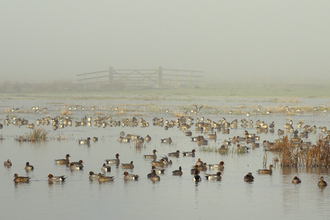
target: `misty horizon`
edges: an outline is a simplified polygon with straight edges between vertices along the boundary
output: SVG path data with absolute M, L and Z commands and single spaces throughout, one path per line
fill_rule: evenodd
M 1 66 L 0 73 L 2 81 L 23 82 L 52 82 L 58 80 L 65 80 L 76 82 L 78 74 L 108 69 L 111 65 L 114 69 L 156 69 L 160 66 L 170 69 L 185 69 L 203 71 L 205 83 L 253 83 L 260 82 L 301 84 L 316 83 L 328 83 L 330 64 L 328 60 L 330 50 L 328 41 L 330 30 L 328 23 L 329 17 L 330 2 L 322 1 L 303 2 L 299 1 L 279 1 L 275 2 L 255 1 L 173 1 L 158 2 L 154 1 L 117 1 L 97 2 L 63 1 L 50 2 L 38 1 L 29 2 L 21 1 L 16 2 L 4 1 L 0 7 L 1 17 L 0 21 L 1 33 Z

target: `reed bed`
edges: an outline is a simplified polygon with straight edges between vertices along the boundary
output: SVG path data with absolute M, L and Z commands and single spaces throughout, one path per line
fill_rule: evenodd
M 286 135 L 283 138 L 275 143 L 275 148 L 279 149 L 280 153 L 281 163 L 280 161 L 281 166 L 294 166 L 317 167 L 330 167 L 330 155 L 329 142 L 320 137 L 316 144 L 316 145 L 305 146 L 302 142 L 297 142 L 296 138 L 289 139 Z
M 44 128 L 40 127 L 36 128 L 34 128 L 32 132 L 29 133 L 31 134 L 27 134 L 24 136 L 20 136 L 17 138 L 14 139 L 20 142 L 30 142 L 45 141 L 47 137 L 48 133 Z

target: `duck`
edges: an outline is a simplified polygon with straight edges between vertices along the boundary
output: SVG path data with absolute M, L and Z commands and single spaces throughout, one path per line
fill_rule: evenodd
M 182 153 L 184 157 L 185 156 L 195 157 L 195 149 L 194 149 L 190 152 L 184 152 Z
M 66 178 L 64 175 L 60 176 L 54 176 L 51 174 L 49 174 L 48 177 L 48 181 L 51 182 L 64 182 Z
M 12 163 L 10 159 L 6 159 L 8 160 L 4 162 L 4 166 L 11 167 L 12 165 Z
M 203 161 L 202 163 L 201 158 L 199 158 L 195 165 L 199 167 L 202 167 L 203 165 Z
M 66 159 L 56 159 L 55 162 L 57 164 L 64 165 L 68 165 L 69 163 L 69 159 L 70 155 L 68 153 L 66 156 Z
M 248 174 L 244 176 L 244 181 L 249 182 L 253 182 L 254 181 L 254 177 L 253 177 L 251 172 L 248 173 Z
M 106 165 L 104 162 L 102 168 L 101 166 L 101 171 L 106 172 L 111 172 L 111 167 Z
M 240 144 L 237 144 L 237 153 L 248 153 L 249 148 L 245 146 L 241 146 Z
M 105 176 L 100 173 L 98 175 L 98 179 L 99 183 L 103 182 L 107 182 L 115 180 L 114 179 L 114 177 L 112 176 Z
M 156 161 L 151 162 L 152 165 L 155 166 L 160 167 L 164 167 L 165 166 L 164 159 L 160 159 L 162 160 Z
M 133 161 L 129 162 L 131 163 L 122 163 L 122 166 L 121 167 L 125 169 L 133 169 L 134 168 Z
M 326 187 L 327 185 L 327 183 L 323 180 L 323 176 L 321 176 L 320 179 L 319 183 L 318 181 L 318 186 L 321 187 Z
M 93 137 L 93 141 L 95 142 L 98 141 L 98 137 Z
M 181 166 L 179 166 L 179 170 L 176 170 L 172 171 L 173 176 L 174 175 L 178 175 L 181 176 L 183 174 Z
M 227 153 L 229 148 L 227 147 L 229 146 L 222 145 L 221 146 L 218 150 L 219 153 L 223 154 Z
M 224 170 L 224 161 L 220 161 L 219 164 L 210 164 L 208 165 L 210 169 L 217 169 Z
M 295 175 L 292 181 L 293 184 L 297 184 L 301 183 L 301 180 Z
M 150 180 L 155 182 L 156 181 L 160 181 L 160 177 L 156 174 L 156 170 L 152 170 L 152 173 L 150 173 L 151 175 L 148 174 L 148 177 Z
M 16 173 L 14 175 L 14 182 L 17 183 L 28 183 L 30 179 L 30 177 L 17 176 L 19 175 Z
M 168 153 L 168 156 L 171 157 L 177 157 L 178 159 L 180 152 L 178 149 L 176 152 L 174 152 Z
M 260 174 L 272 174 L 272 171 L 273 165 L 271 165 L 270 164 L 269 169 L 260 169 L 256 171 Z
M 129 173 L 125 171 L 123 174 L 124 174 L 124 179 L 127 180 L 138 180 L 139 176 L 134 174 L 129 174 Z
M 73 170 L 71 171 L 76 170 L 82 170 L 83 169 L 83 165 L 81 164 L 76 164 L 72 162 L 70 164 L 70 170 Z
M 90 144 L 90 137 L 86 138 L 88 139 L 82 139 L 77 142 L 81 145 Z
M 217 181 L 221 180 L 222 176 L 221 178 L 221 172 L 220 171 L 215 174 L 206 174 L 205 178 L 208 180 L 219 180 Z
M 161 143 L 166 143 L 171 144 L 172 142 L 172 140 L 170 136 L 169 138 L 161 139 Z
M 202 179 L 199 174 L 198 170 L 195 170 L 195 173 L 193 179 L 194 182 L 201 182 L 202 180 Z
M 147 159 L 152 159 L 156 160 L 157 156 L 156 154 L 157 150 L 155 148 L 153 151 L 153 155 L 144 155 L 144 158 Z
M 107 164 L 119 164 L 120 162 L 119 156 L 120 156 L 118 153 L 114 156 L 117 158 L 113 159 L 107 159 L 105 160 Z
M 169 160 L 167 156 L 163 156 L 165 157 L 162 157 L 164 165 L 167 165 L 165 166 L 172 164 L 172 160 Z
M 157 174 L 164 174 L 165 170 L 166 169 L 155 168 L 157 167 L 153 166 L 152 167 L 151 174 L 154 169 L 156 173 Z
M 25 170 L 28 171 L 34 170 L 34 167 L 33 166 L 28 163 L 30 162 L 26 162 Z
M 83 160 L 79 160 L 78 162 L 71 162 L 70 165 L 72 163 L 76 165 L 79 165 L 83 167 Z
M 149 142 L 151 139 L 152 138 L 148 135 L 146 135 L 145 140 L 147 142 Z
M 99 175 L 94 173 L 95 172 L 91 171 L 89 173 L 89 179 L 92 180 L 100 178 L 99 177 Z

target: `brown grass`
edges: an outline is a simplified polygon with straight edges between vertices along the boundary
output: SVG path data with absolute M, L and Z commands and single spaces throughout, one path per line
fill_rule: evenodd
M 296 141 L 296 139 L 289 139 L 286 135 L 282 140 L 278 141 L 275 145 L 280 151 L 281 162 L 281 166 L 295 166 L 318 167 L 330 167 L 330 155 L 329 142 L 320 137 L 316 144 L 317 145 L 305 146 L 301 143 Z

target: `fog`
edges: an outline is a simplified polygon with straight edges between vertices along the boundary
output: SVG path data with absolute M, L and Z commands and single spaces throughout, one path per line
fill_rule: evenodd
M 160 66 L 164 68 L 198 70 L 204 71 L 204 79 L 215 83 L 254 82 L 299 83 L 327 83 L 330 78 L 330 39 L 330 1 L 198 1 L 141 1 L 77 1 L 0 1 L 0 45 L 0 75 L 3 81 L 36 82 L 46 82 L 63 79 L 75 81 L 77 74 L 107 69 L 111 66 L 115 68 L 148 68 L 155 69 Z

